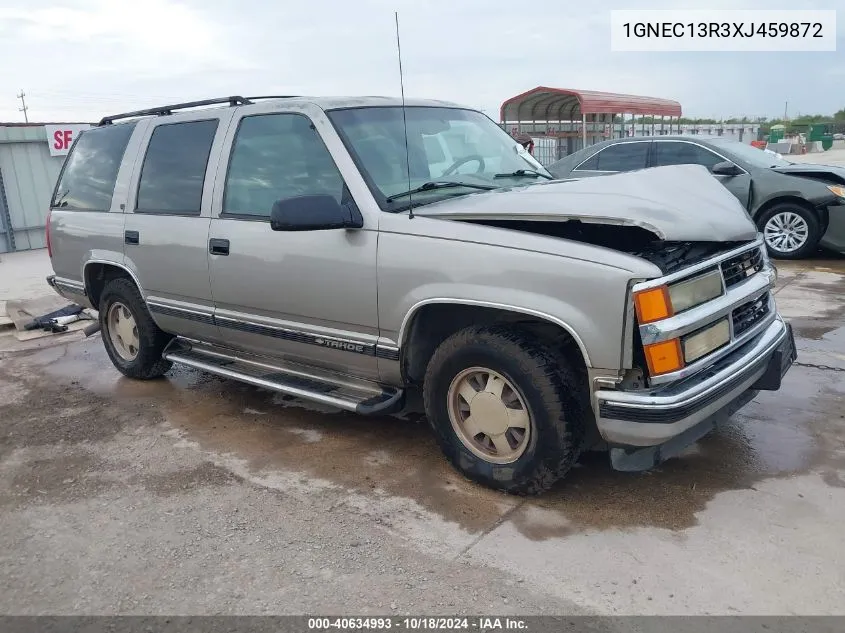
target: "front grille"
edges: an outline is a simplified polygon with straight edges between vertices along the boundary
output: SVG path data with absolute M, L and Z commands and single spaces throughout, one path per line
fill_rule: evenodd
M 769 313 L 769 294 L 768 292 L 751 301 L 741 305 L 734 309 L 732 316 L 734 334 L 734 338 L 738 337 L 762 320 Z
M 721 267 L 727 289 L 739 283 L 748 277 L 762 270 L 763 266 L 763 256 L 761 248 L 755 248 L 728 259 L 721 262 Z

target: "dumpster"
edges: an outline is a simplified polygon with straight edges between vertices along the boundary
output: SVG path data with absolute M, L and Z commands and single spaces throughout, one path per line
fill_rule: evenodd
M 768 142 L 771 143 L 776 143 L 784 139 L 785 131 L 785 127 L 782 125 L 775 125 L 770 128 Z
M 817 124 L 810 124 L 807 135 L 807 142 L 816 141 L 822 141 L 827 131 L 827 124 L 815 123 Z

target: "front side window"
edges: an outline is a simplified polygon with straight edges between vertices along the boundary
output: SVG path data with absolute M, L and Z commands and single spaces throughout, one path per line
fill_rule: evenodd
M 74 143 L 64 165 L 50 206 L 85 211 L 109 211 L 119 168 L 130 137 L 135 127 L 134 123 L 98 127 L 84 131 Z
M 142 167 L 135 212 L 185 215 L 199 215 L 201 211 L 202 195 L 206 170 L 211 148 L 218 125 L 218 119 L 162 124 L 155 128 L 149 142 Z
M 305 195 L 329 194 L 341 204 L 343 197 L 344 181 L 327 148 L 307 117 L 299 114 L 268 114 L 244 117 L 240 124 L 233 144 L 224 193 L 223 214 L 239 216 L 269 217 L 275 202 Z
M 698 145 L 685 142 L 659 141 L 655 142 L 654 151 L 653 166 L 660 166 L 690 164 L 702 165 L 710 169 L 724 160 L 712 152 Z
M 352 155 L 383 211 L 397 211 L 407 208 L 409 203 L 402 193 L 429 183 L 457 183 L 471 185 L 443 189 L 435 188 L 414 194 L 413 205 L 425 204 L 456 195 L 467 195 L 479 189 L 504 187 L 531 183 L 543 177 L 550 177 L 544 167 L 538 162 L 507 133 L 486 116 L 478 112 L 459 108 L 410 106 L 405 109 L 404 120 L 402 107 L 354 107 L 330 111 L 328 115 Z M 531 175 L 524 172 L 538 172 L 544 176 Z M 523 175 L 510 175 L 519 170 Z
M 646 166 L 649 142 L 629 142 L 612 145 L 600 152 L 595 156 L 597 163 L 593 169 L 601 171 L 623 172 L 640 169 L 644 169 Z
M 575 171 L 594 171 L 598 170 L 598 159 L 599 153 L 595 154 L 585 161 L 576 167 Z

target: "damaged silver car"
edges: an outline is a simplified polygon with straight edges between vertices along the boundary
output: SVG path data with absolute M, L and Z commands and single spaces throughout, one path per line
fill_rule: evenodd
M 518 144 L 483 113 L 442 102 L 374 98 L 226 98 L 110 116 L 76 140 L 55 188 L 47 231 L 54 274 L 47 280 L 62 296 L 98 310 L 106 351 L 119 372 L 139 380 L 160 377 L 176 363 L 360 414 L 386 414 L 403 408 L 408 394 L 419 390 L 436 439 L 453 466 L 472 480 L 515 494 L 540 493 L 565 475 L 584 450 L 605 446 L 615 469 L 645 470 L 695 441 L 762 390 L 776 390 L 796 355 L 790 326 L 778 315 L 771 289 L 776 277 L 756 229 L 737 201 L 700 166 L 677 166 L 587 180 L 557 181 Z

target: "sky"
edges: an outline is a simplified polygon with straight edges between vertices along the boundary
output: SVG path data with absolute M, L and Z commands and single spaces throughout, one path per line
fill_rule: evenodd
M 501 101 L 539 85 L 645 95 L 678 100 L 689 117 L 782 116 L 787 101 L 790 115 L 833 112 L 845 107 L 845 0 L 801 0 L 800 8 L 838 9 L 837 52 L 795 53 L 635 53 L 610 51 L 610 9 L 683 8 L 795 9 L 794 0 L 657 0 L 592 2 L 485 0 L 0 0 L 0 121 L 24 121 L 16 94 L 25 91 L 30 121 L 94 121 L 107 114 L 164 104 L 233 94 L 360 95 L 400 95 L 394 14 L 398 10 L 406 96 L 444 99 L 481 109 L 497 121 Z

